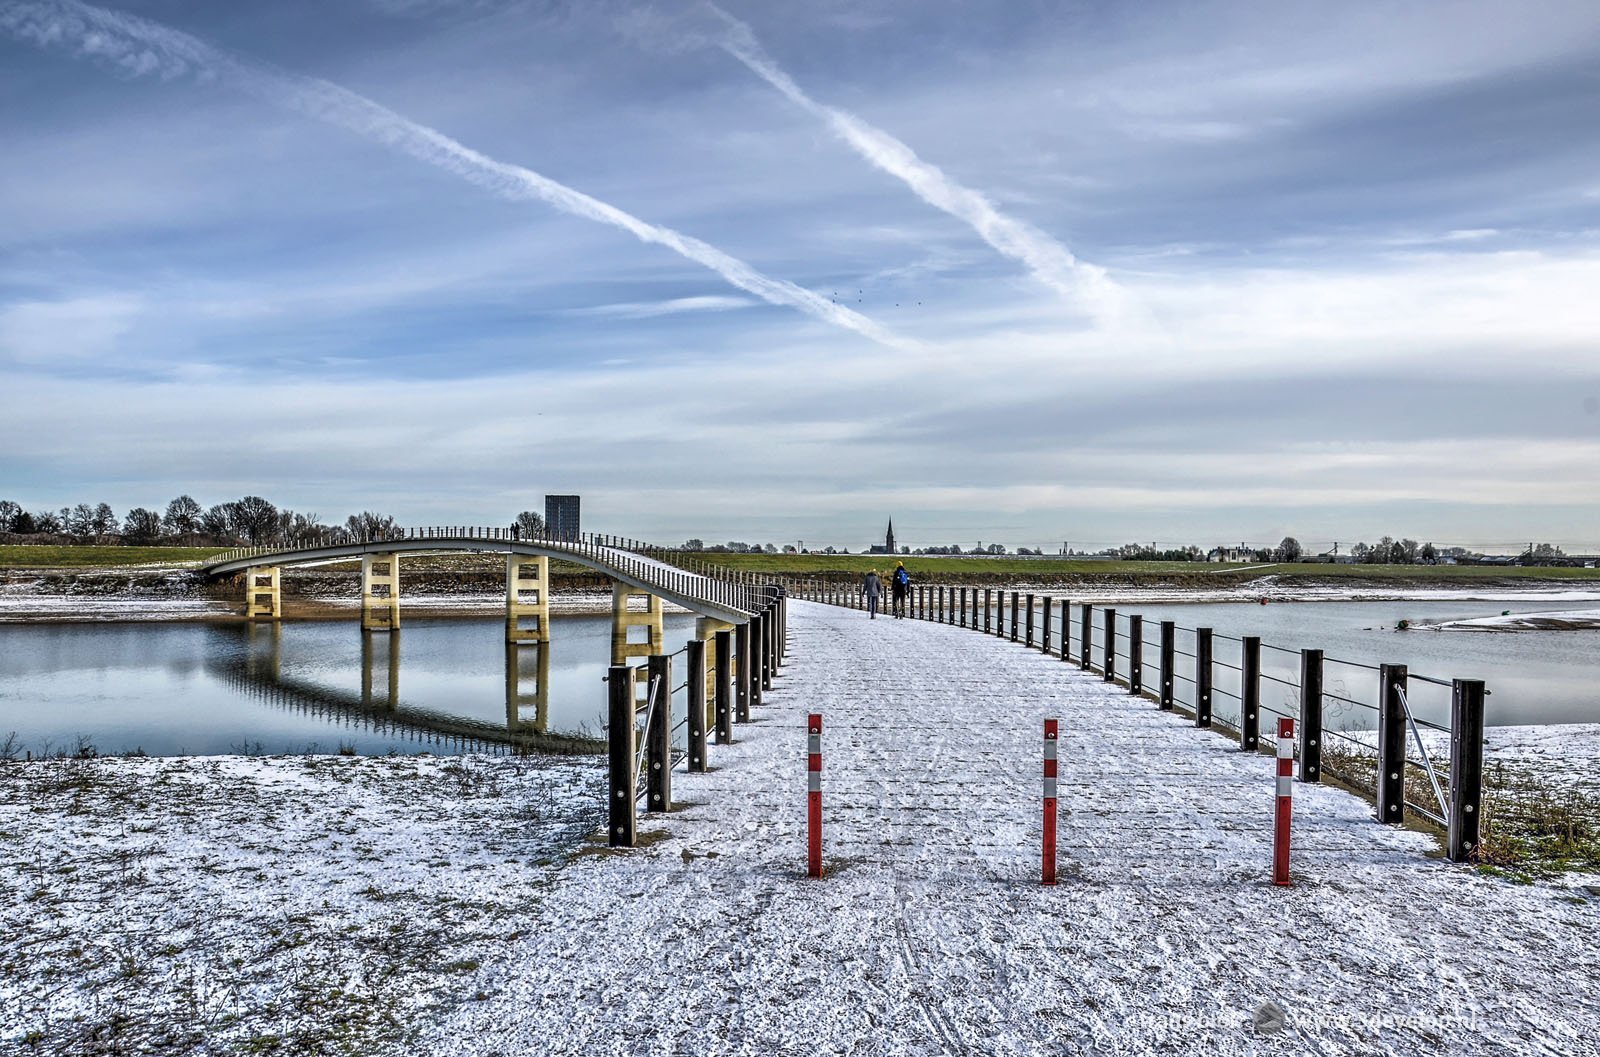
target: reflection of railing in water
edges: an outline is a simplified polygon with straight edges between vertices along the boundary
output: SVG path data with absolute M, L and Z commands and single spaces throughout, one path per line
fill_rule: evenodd
M 361 692 L 343 691 L 309 681 L 283 677 L 281 631 L 274 624 L 246 627 L 244 653 L 230 657 L 212 654 L 206 662 L 213 675 L 230 688 L 275 706 L 414 741 L 466 750 L 571 753 L 599 753 L 604 743 L 582 737 L 548 733 L 548 643 L 536 647 L 537 658 L 528 658 L 529 646 L 507 648 L 507 723 L 503 726 L 483 721 L 402 707 L 398 691 L 400 633 L 383 637 L 388 646 L 378 650 L 369 635 L 363 636 Z M 522 665 L 531 659 L 538 682 L 533 694 L 522 693 Z M 374 693 L 375 671 L 380 664 L 387 670 L 381 693 Z M 534 720 L 524 719 L 524 709 L 531 703 L 535 710 Z

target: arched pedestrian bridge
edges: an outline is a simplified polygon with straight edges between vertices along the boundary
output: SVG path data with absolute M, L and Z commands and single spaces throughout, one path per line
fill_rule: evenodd
M 229 550 L 201 569 L 209 580 L 243 577 L 246 618 L 252 621 L 281 621 L 281 571 L 359 561 L 361 572 L 361 626 L 364 632 L 396 632 L 401 622 L 403 561 L 427 555 L 467 553 L 504 553 L 506 562 L 506 642 L 513 646 L 542 646 L 550 640 L 550 559 L 561 559 L 600 573 L 613 581 L 612 665 L 663 653 L 665 601 L 700 615 L 696 639 L 708 640 L 729 631 L 730 667 L 770 679 L 784 631 L 784 589 L 747 574 L 684 558 L 675 564 L 662 559 L 669 551 L 618 536 L 585 534 L 572 538 L 525 534 L 509 528 L 403 528 L 379 538 L 351 539 L 343 533 L 287 546 L 259 546 Z

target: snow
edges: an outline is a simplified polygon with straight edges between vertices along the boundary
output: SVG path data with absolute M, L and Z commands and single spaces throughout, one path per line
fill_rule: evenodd
M 644 820 L 650 847 L 575 861 L 545 894 L 543 922 L 481 973 L 488 1000 L 461 1007 L 423 1037 L 418 1053 L 1116 1053 L 1411 1052 L 1571 1054 L 1585 1052 L 1600 1024 L 1600 1000 L 1585 986 L 1600 970 L 1591 938 L 1600 910 L 1580 889 L 1518 888 L 1430 858 L 1432 838 L 1375 824 L 1368 804 L 1338 790 L 1296 784 L 1295 888 L 1267 885 L 1272 764 L 1047 656 L 960 629 L 794 603 L 790 665 L 738 745 L 713 749 L 714 772 L 677 778 L 682 811 Z M 1037 885 L 1041 723 L 1048 715 L 1062 718 L 1062 885 L 1050 890 Z M 823 712 L 827 879 L 803 877 L 804 713 Z M 1270 1000 L 1287 1012 L 1282 1034 L 1257 1035 L 1251 1019 Z
M 1484 631 L 1507 632 L 1558 630 L 1576 630 L 1600 628 L 1600 609 L 1575 610 L 1514 614 L 1431 623 L 1424 623 L 1413 625 L 1420 629 L 1446 631 Z
M 325 1052 L 336 1032 L 371 1041 L 393 1038 L 439 1003 L 471 998 L 471 966 L 533 922 L 534 894 L 601 816 L 603 769 L 592 760 L 309 757 L 113 758 L 0 764 L 0 1047 L 5 1054 Z
M 441 760 L 393 759 L 102 761 L 90 791 L 39 792 L 51 764 L 0 766 L 9 794 L 0 805 L 4 933 L 26 937 L 0 977 L 0 1051 L 40 1025 L 55 1033 L 44 1052 L 75 1053 L 69 1017 L 105 1017 L 119 999 L 135 1014 L 195 1007 L 230 1036 L 174 1052 L 215 1052 L 251 1036 L 367 1022 L 392 1054 L 1155 1054 L 1596 1053 L 1599 902 L 1578 886 L 1515 886 L 1436 859 L 1433 837 L 1374 823 L 1369 803 L 1335 789 L 1295 783 L 1295 888 L 1268 885 L 1273 763 L 1040 652 L 964 629 L 792 602 L 789 664 L 734 746 L 713 746 L 711 773 L 675 775 L 676 812 L 641 818 L 641 848 L 560 855 L 603 796 L 593 762 L 464 760 L 507 785 L 500 797 L 459 795 Z M 1061 885 L 1038 885 L 1042 720 L 1061 718 Z M 822 712 L 827 878 L 804 877 L 805 713 Z M 179 953 L 151 957 L 139 985 L 118 975 L 118 952 L 138 944 Z M 356 999 L 415 1032 L 402 1042 L 345 1008 Z M 191 964 L 215 989 L 184 985 Z M 248 1021 L 228 1027 L 218 1011 L 240 1009 Z

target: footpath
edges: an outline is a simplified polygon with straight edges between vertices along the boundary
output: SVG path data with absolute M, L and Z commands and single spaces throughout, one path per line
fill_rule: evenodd
M 1515 886 L 1433 858 L 1433 838 L 1376 824 L 1369 803 L 1337 789 L 1295 783 L 1294 888 L 1270 887 L 1273 763 L 1052 657 L 967 630 L 792 602 L 788 666 L 735 745 L 713 747 L 710 774 L 674 776 L 679 811 L 640 819 L 643 848 L 587 853 L 530 892 L 539 924 L 479 971 L 481 1000 L 456 1008 L 408 1054 L 1548 1054 L 1600 1054 L 1599 902 L 1579 887 Z M 1042 720 L 1060 718 L 1060 885 L 1039 886 Z M 825 879 L 807 879 L 805 869 L 805 714 L 824 714 Z

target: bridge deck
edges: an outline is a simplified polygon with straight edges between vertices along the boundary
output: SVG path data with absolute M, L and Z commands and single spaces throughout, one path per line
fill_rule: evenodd
M 1544 888 L 1522 889 L 1426 858 L 1430 838 L 1376 825 L 1365 802 L 1337 790 L 1296 784 L 1296 888 L 1268 887 L 1271 763 L 1052 658 L 969 631 L 794 602 L 791 614 L 791 664 L 738 745 L 713 751 L 714 773 L 679 776 L 675 793 L 693 803 L 667 820 L 643 822 L 663 838 L 647 849 L 580 859 L 543 896 L 546 922 L 494 971 L 494 998 L 458 1009 L 423 1049 L 443 1053 L 786 1053 L 1297 1052 L 1307 1045 L 1255 1037 L 1251 1017 L 1270 999 L 1288 1012 L 1287 1034 L 1334 1052 L 1424 1052 L 1436 1047 L 1463 1054 L 1580 1052 L 1600 1027 L 1600 999 L 1574 982 L 1600 978 L 1600 957 L 1589 943 L 1600 914 Z M 1041 720 L 1061 717 L 1062 885 L 1052 890 L 1037 885 Z M 804 713 L 823 711 L 828 879 L 803 878 Z

